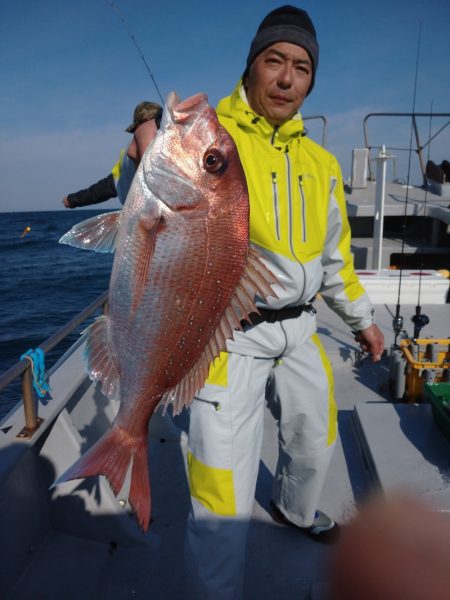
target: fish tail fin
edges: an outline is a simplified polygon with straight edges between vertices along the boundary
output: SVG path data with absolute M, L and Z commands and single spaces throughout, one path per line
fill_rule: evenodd
M 82 456 L 54 482 L 52 487 L 74 479 L 80 479 L 101 474 L 105 476 L 109 483 L 116 497 L 122 488 L 131 462 L 132 462 L 131 480 L 128 501 L 143 531 L 147 531 L 149 525 L 151 507 L 149 474 L 147 452 L 147 440 L 145 436 L 133 437 L 124 428 L 115 425 L 107 432 Z
M 151 505 L 151 500 L 148 461 L 147 448 L 145 443 L 137 449 L 133 458 L 133 462 L 129 495 L 128 500 L 135 514 L 140 527 L 146 532 L 150 523 Z

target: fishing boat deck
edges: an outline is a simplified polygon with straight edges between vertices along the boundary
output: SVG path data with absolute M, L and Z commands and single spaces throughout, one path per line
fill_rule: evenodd
M 119 509 L 105 482 L 96 479 L 68 483 L 47 492 L 47 486 L 72 460 L 71 437 L 82 446 L 96 439 L 104 421 L 112 419 L 113 407 L 84 379 L 81 351 L 79 347 L 62 367 L 79 374 L 74 398 L 58 417 L 56 408 L 43 407 L 57 419 L 51 431 L 41 435 L 38 443 L 24 451 L 24 446 L 15 443 L 15 452 L 23 454 L 22 487 L 11 485 L 15 474 L 0 473 L 1 479 L 16 490 L 14 502 L 6 507 L 2 499 L 1 523 L 8 553 L 0 558 L 6 572 L 21 577 L 7 597 L 16 600 L 96 599 L 148 598 L 170 600 L 187 595 L 183 558 L 185 523 L 189 508 L 189 495 L 186 477 L 186 439 L 187 415 L 183 414 L 172 421 L 157 415 L 151 422 L 149 451 L 152 482 L 152 520 L 149 532 L 143 535 L 126 512 Z M 380 419 L 380 411 L 398 406 L 389 402 L 387 359 L 375 364 L 357 354 L 357 345 L 347 327 L 319 300 L 317 304 L 319 333 L 334 366 L 338 407 L 339 437 L 320 502 L 320 508 L 342 523 L 354 514 L 360 501 L 376 486 L 388 491 L 397 484 L 390 475 L 385 479 L 379 467 L 389 453 L 390 462 L 404 470 L 403 484 L 408 485 L 407 474 L 414 475 L 414 490 L 426 497 L 430 490 L 430 475 L 423 464 L 423 475 L 399 462 L 412 440 L 406 436 L 408 415 L 402 414 L 402 420 L 382 415 L 386 429 L 393 438 L 381 459 L 379 444 L 386 444 L 386 436 L 374 441 L 364 416 L 357 422 L 368 406 L 373 422 Z M 244 598 L 314 600 L 326 598 L 327 560 L 332 549 L 317 543 L 293 529 L 274 523 L 269 514 L 270 491 L 277 457 L 276 407 L 268 403 L 265 412 L 265 430 L 255 502 L 248 538 Z M 448 443 L 426 412 L 421 417 L 428 436 L 428 469 L 432 469 L 442 508 L 450 510 Z M 442 325 L 449 322 L 449 304 L 423 307 L 431 322 L 423 331 L 424 336 L 443 338 Z M 389 345 L 393 339 L 391 327 L 393 306 L 377 305 L 377 320 Z M 60 382 L 66 378 L 60 369 L 51 380 L 56 403 Z M 26 531 L 30 542 L 25 552 L 14 531 Z M 50 458 L 62 438 L 68 449 L 58 458 Z M 415 306 L 403 306 L 406 328 Z M 418 405 L 401 405 L 417 416 Z M 41 506 L 32 506 L 38 495 Z M 36 466 L 40 470 L 41 480 L 35 473 Z M 29 488 L 34 482 L 40 490 Z M 396 442 L 402 454 L 396 454 Z
M 450 224 L 450 184 L 446 184 L 443 195 L 415 186 L 409 186 L 394 182 L 385 182 L 384 217 L 384 237 L 381 258 L 381 265 L 396 265 L 405 268 L 406 264 L 398 264 L 407 256 L 418 267 L 422 264 L 432 264 L 434 268 L 446 268 L 449 263 L 450 255 L 447 232 Z M 377 268 L 374 233 L 374 218 L 379 209 L 376 204 L 376 181 L 365 181 L 365 188 L 346 188 L 346 197 L 347 209 L 352 229 L 352 250 L 356 269 Z M 406 233 L 402 234 L 406 225 Z
M 428 216 L 450 224 L 450 195 L 440 195 L 421 187 L 391 182 L 386 182 L 384 212 L 384 217 L 399 216 L 403 217 L 405 213 L 410 216 Z M 366 187 L 357 189 L 347 189 L 346 194 L 348 217 L 373 217 L 375 213 L 375 205 L 374 201 L 376 181 L 366 181 Z

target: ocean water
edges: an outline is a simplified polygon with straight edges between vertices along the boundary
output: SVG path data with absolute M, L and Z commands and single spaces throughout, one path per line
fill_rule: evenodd
M 74 225 L 83 220 L 105 212 L 101 210 L 83 210 L 76 209 L 63 211 L 0 213 L 0 375 L 13 366 L 28 349 L 37 347 L 80 312 L 108 288 L 113 255 L 77 249 L 67 245 L 57 244 L 60 237 Z M 0 420 L 20 398 L 20 381 L 0 391 Z M 45 365 L 48 369 L 57 359 L 77 338 L 84 325 L 67 339 L 54 348 L 46 357 Z M 30 231 L 22 236 L 26 227 L 31 227 Z

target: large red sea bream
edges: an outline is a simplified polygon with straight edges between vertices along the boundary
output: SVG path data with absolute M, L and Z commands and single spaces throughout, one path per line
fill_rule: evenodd
M 56 483 L 101 474 L 105 475 L 117 496 L 131 463 L 129 502 L 141 527 L 146 531 L 150 518 L 150 490 L 147 455 L 147 431 L 150 418 L 161 401 L 173 402 L 175 412 L 189 404 L 207 377 L 210 364 L 249 313 L 257 311 L 254 302 L 256 295 L 264 299 L 271 294 L 275 279 L 249 245 L 249 206 L 246 182 L 235 145 L 202 93 L 181 102 L 173 92 L 168 98 L 160 130 L 143 157 L 122 210 L 89 219 L 72 228 L 60 241 L 74 246 L 104 252 L 115 251 L 109 290 L 109 312 L 94 322 L 85 333 L 87 370 L 92 380 L 100 382 L 104 395 L 120 399 L 120 408 L 111 428 L 96 444 L 59 478 Z

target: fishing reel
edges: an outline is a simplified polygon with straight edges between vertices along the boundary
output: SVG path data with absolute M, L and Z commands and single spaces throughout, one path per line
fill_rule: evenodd
M 392 327 L 395 335 L 395 344 L 396 346 L 396 341 L 403 329 L 403 318 L 401 315 L 397 314 L 393 319 L 392 323 Z
M 430 320 L 428 316 L 420 312 L 420 308 L 419 306 L 417 311 L 416 309 L 416 313 L 411 319 L 414 325 L 414 331 L 413 338 L 416 339 L 419 337 L 421 329 L 428 324 Z

